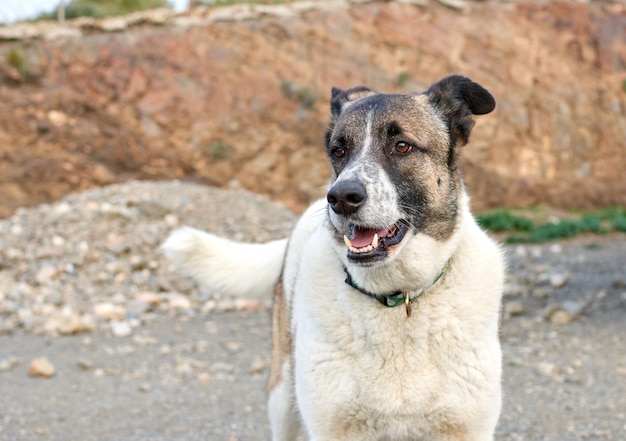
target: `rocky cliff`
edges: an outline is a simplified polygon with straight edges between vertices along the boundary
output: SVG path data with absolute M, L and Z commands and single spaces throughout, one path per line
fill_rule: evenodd
M 447 1 L 448 7 L 438 3 L 373 2 L 365 3 L 329 2 L 198 10 L 188 15 L 74 22 L 64 26 L 41 24 L 0 29 L 0 216 L 8 216 L 17 206 L 52 201 L 71 191 L 130 179 L 184 179 L 218 186 L 245 187 L 282 201 L 296 210 L 323 193 L 329 173 L 323 147 L 330 87 L 364 84 L 381 91 L 419 91 L 452 71 L 466 75 L 486 86 L 499 101 L 495 113 L 479 118 L 473 138 L 465 153 L 464 172 L 476 208 L 541 204 L 582 209 L 626 202 L 626 6 L 618 3 L 462 3 Z

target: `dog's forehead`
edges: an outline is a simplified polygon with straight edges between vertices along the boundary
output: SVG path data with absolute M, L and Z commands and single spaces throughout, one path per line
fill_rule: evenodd
M 339 117 L 335 125 L 334 133 L 343 132 L 357 134 L 363 131 L 366 126 L 373 130 L 377 130 L 390 124 L 396 124 L 407 130 L 428 130 L 432 128 L 441 129 L 442 123 L 436 110 L 429 101 L 427 96 L 423 94 L 376 94 L 359 100 L 349 105 Z

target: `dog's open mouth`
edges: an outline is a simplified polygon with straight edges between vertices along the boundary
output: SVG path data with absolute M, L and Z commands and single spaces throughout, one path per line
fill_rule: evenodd
M 390 247 L 397 245 L 402 241 L 408 229 L 408 227 L 405 222 L 400 221 L 388 227 L 378 229 L 367 228 L 355 225 L 351 225 L 349 231 L 349 235 L 344 235 L 344 241 L 348 249 L 348 258 L 353 260 L 362 261 L 386 257 Z

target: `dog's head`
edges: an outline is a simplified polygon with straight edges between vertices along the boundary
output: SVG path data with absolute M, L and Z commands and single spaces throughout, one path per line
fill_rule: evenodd
M 443 79 L 421 94 L 379 94 L 365 87 L 358 87 L 344 91 L 333 87 L 330 106 L 332 115 L 326 138 L 326 146 L 333 170 L 332 185 L 327 195 L 331 227 L 338 243 L 345 243 L 348 260 L 356 265 L 369 266 L 392 259 L 413 234 L 423 233 L 437 240 L 444 240 L 451 236 L 456 227 L 460 196 L 463 191 L 461 177 L 458 168 L 460 148 L 468 142 L 474 122 L 471 116 L 489 113 L 495 108 L 495 100 L 489 92 L 478 84 L 463 76 L 453 75 Z

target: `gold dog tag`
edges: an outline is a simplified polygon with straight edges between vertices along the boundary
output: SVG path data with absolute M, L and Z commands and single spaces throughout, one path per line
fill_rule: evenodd
M 405 291 L 404 294 L 404 300 L 406 311 L 407 317 L 410 317 L 411 315 L 411 303 L 409 291 Z

